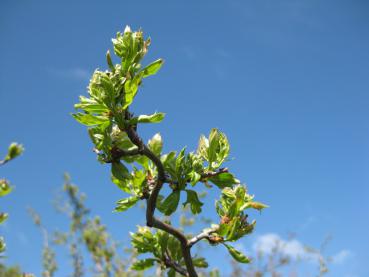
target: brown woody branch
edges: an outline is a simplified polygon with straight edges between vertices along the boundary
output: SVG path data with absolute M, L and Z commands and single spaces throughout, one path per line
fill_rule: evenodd
M 164 254 L 164 263 L 167 267 L 172 268 L 179 273 L 185 276 L 187 276 L 187 272 L 186 269 L 182 268 L 179 264 L 172 260 L 168 252 L 166 251 Z
M 156 204 L 158 196 L 163 184 L 166 180 L 164 167 L 162 163 L 158 157 L 145 145 L 133 126 L 127 126 L 124 130 L 127 134 L 132 143 L 136 145 L 141 153 L 152 161 L 156 167 L 158 172 L 158 176 L 156 184 L 153 189 L 147 201 L 146 220 L 147 226 L 157 228 L 162 230 L 172 235 L 180 241 L 182 253 L 185 263 L 187 271 L 180 270 L 176 267 L 171 267 L 179 273 L 185 276 L 194 277 L 198 276 L 194 268 L 189 245 L 186 236 L 182 232 L 170 225 L 163 222 L 155 217 L 154 214 L 156 208 Z M 130 119 L 131 115 L 127 110 L 124 119 Z

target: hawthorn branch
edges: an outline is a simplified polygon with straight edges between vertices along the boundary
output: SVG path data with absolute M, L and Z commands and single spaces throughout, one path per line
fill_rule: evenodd
M 146 223 L 148 227 L 153 227 L 164 231 L 172 235 L 180 241 L 182 253 L 185 263 L 187 270 L 186 274 L 184 274 L 184 271 L 178 271 L 177 268 L 173 267 L 177 272 L 186 276 L 192 277 L 196 277 L 198 276 L 194 268 L 189 245 L 186 236 L 182 232 L 170 225 L 154 217 L 156 206 L 156 204 L 159 193 L 166 179 L 164 166 L 159 158 L 144 144 L 142 140 L 138 135 L 134 127 L 135 126 L 127 126 L 124 130 L 127 134 L 132 143 L 136 145 L 141 153 L 152 161 L 156 167 L 158 172 L 158 177 L 155 185 L 147 201 L 146 218 Z M 127 110 L 125 114 L 125 119 L 130 119 L 131 115 Z
M 202 181 L 212 177 L 214 177 L 220 174 L 228 172 L 228 168 L 221 168 L 219 169 L 217 170 L 219 171 L 211 171 L 201 174 L 201 178 L 200 181 Z
M 142 152 L 140 149 L 124 150 L 117 147 L 113 147 L 111 151 L 112 159 L 110 162 L 117 161 L 119 161 L 122 157 L 135 156 L 143 153 Z

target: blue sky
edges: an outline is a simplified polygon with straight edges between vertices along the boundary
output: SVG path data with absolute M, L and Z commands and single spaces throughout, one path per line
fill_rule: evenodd
M 140 131 L 146 140 L 156 132 L 162 133 L 167 151 L 187 145 L 190 150 L 195 148 L 200 134 L 207 134 L 212 127 L 218 127 L 227 134 L 231 143 L 231 156 L 235 158 L 227 165 L 258 199 L 272 207 L 256 217 L 258 224 L 255 234 L 243 241 L 244 250 L 250 249 L 259 236 L 272 233 L 285 238 L 289 232 L 295 232 L 299 241 L 318 247 L 327 235 L 333 235 L 326 254 L 349 253 L 345 259 L 332 265 L 330 276 L 369 276 L 367 264 L 369 243 L 368 238 L 369 126 L 368 122 L 369 110 L 369 3 L 364 0 L 323 0 L 199 1 L 68 1 L 17 1 L 3 0 L 0 4 L 0 87 L 1 127 L 0 146 L 4 150 L 11 141 L 18 141 L 25 145 L 26 151 L 22 157 L 1 168 L 1 175 L 11 180 L 17 186 L 12 194 L 1 200 L 1 209 L 9 211 L 11 216 L 6 226 L 0 228 L 8 243 L 8 262 L 21 264 L 24 269 L 38 274 L 41 270 L 39 254 L 41 240 L 26 212 L 26 207 L 31 206 L 39 211 L 49 226 L 65 226 L 65 220 L 53 210 L 51 200 L 62 183 L 62 175 L 66 170 L 88 196 L 88 203 L 103 219 L 117 238 L 127 241 L 126 235 L 137 224 L 144 223 L 137 210 L 122 214 L 111 214 L 115 201 L 124 196 L 110 181 L 108 167 L 97 164 L 85 129 L 69 116 L 80 94 L 85 94 L 89 77 L 95 68 L 105 69 L 105 52 L 111 45 L 111 38 L 128 23 L 134 29 L 141 27 L 153 40 L 146 62 L 161 57 L 165 59 L 165 64 L 159 74 L 145 81 L 133 107 L 135 113 L 167 112 L 163 124 L 142 127 Z M 207 205 L 211 206 L 218 192 L 209 194 Z M 224 248 L 212 255 L 225 257 Z

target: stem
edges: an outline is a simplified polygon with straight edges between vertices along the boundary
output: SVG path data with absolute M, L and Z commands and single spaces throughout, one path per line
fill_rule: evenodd
M 158 219 L 154 217 L 156 206 L 157 198 L 162 187 L 164 182 L 166 181 L 165 172 L 164 166 L 158 157 L 144 144 L 142 140 L 138 135 L 133 126 L 127 126 L 124 130 L 127 134 L 130 140 L 137 146 L 139 151 L 153 162 L 157 169 L 158 173 L 158 177 L 155 185 L 147 201 L 146 219 L 148 227 L 153 227 L 164 231 L 172 235 L 180 241 L 182 253 L 186 266 L 187 272 L 180 270 L 176 267 L 172 266 L 174 270 L 183 275 L 191 277 L 196 277 L 198 276 L 194 268 L 190 250 L 191 248 L 186 237 L 182 232 L 170 225 L 165 223 Z M 127 110 L 125 116 L 128 120 L 131 116 Z

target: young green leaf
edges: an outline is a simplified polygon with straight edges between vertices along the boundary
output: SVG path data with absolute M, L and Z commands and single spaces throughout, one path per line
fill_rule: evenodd
M 136 96 L 138 89 L 138 88 L 141 83 L 142 76 L 141 75 L 137 75 L 131 80 L 127 80 L 124 85 L 125 93 L 125 102 L 123 108 L 124 109 L 125 109 L 129 106 L 130 106 L 133 101 L 135 96 Z
M 143 76 L 144 78 L 149 76 L 152 75 L 156 74 L 163 64 L 163 60 L 162 59 L 158 59 L 147 66 L 143 69 L 142 68 Z
M 111 178 L 112 182 L 116 185 L 118 186 L 118 188 L 127 193 L 131 194 L 131 183 L 129 179 L 120 180 L 116 178 L 112 175 Z
M 112 164 L 111 171 L 113 176 L 117 179 L 122 181 L 130 178 L 130 175 L 128 169 L 120 162 L 113 162 Z
M 11 160 L 17 157 L 23 153 L 24 149 L 22 145 L 17 143 L 11 143 L 9 147 L 8 148 L 8 152 L 4 160 L 6 162 Z
M 160 156 L 162 150 L 163 144 L 162 138 L 160 134 L 161 133 L 158 133 L 154 135 L 150 141 L 149 139 L 148 146 L 149 148 L 155 155 Z
M 8 181 L 4 180 L 6 179 L 1 179 L 0 182 L 0 197 L 4 196 L 8 194 L 12 191 L 12 187 L 9 185 Z
M 77 109 L 81 109 L 89 113 L 98 114 L 107 113 L 110 111 L 109 110 L 104 104 L 100 103 L 98 103 L 95 99 L 91 98 L 83 97 L 85 96 L 80 96 L 80 103 L 74 105 L 75 108 Z
M 224 243 L 223 245 L 227 248 L 232 257 L 237 261 L 241 263 L 250 263 L 251 260 L 239 251 L 237 250 L 233 247 L 229 245 Z
M 196 257 L 198 258 L 193 258 L 193 263 L 195 267 L 203 268 L 207 268 L 208 267 L 208 263 L 206 262 L 205 258 L 201 257 Z
M 167 277 L 176 277 L 176 271 L 172 268 L 170 268 L 167 273 Z
M 240 182 L 239 180 L 235 178 L 233 174 L 226 172 L 224 172 L 210 178 L 209 179 L 209 180 L 221 189 L 225 188 L 226 187 L 230 187 L 235 184 L 239 184 Z
M 178 206 L 179 201 L 180 197 L 180 191 L 173 191 L 162 203 L 161 205 L 165 215 L 168 216 L 175 212 Z
M 8 218 L 8 214 L 6 213 L 0 213 L 0 224 L 1 224 Z
M 145 270 L 153 266 L 156 260 L 156 259 L 149 258 L 147 259 L 139 260 L 133 263 L 133 266 L 132 264 L 131 269 L 139 271 Z
M 160 113 L 155 113 L 151 115 L 141 115 L 137 117 L 135 117 L 130 120 L 130 124 L 145 123 L 157 123 L 161 122 L 164 118 L 165 117 L 165 113 L 159 112 Z
M 246 203 L 249 205 L 247 206 L 260 211 L 265 208 L 268 208 L 269 206 L 259 202 L 248 202 L 250 203 Z
M 131 196 L 131 197 L 119 200 L 118 202 L 117 200 L 115 211 L 117 212 L 121 212 L 125 211 L 130 208 L 132 207 L 140 200 L 139 197 L 135 196 Z
M 187 198 L 186 202 L 183 203 L 183 206 L 185 206 L 188 204 L 190 204 L 191 210 L 193 214 L 197 214 L 201 213 L 201 208 L 203 205 L 204 204 L 200 201 L 196 192 L 192 190 L 185 190 L 187 193 Z
M 114 67 L 111 57 L 109 49 L 106 54 L 106 57 L 107 63 L 111 71 L 113 72 L 115 71 L 115 67 Z
M 91 126 L 98 125 L 105 123 L 109 121 L 109 118 L 106 116 L 96 116 L 89 114 L 78 113 L 76 114 L 72 114 L 72 115 L 78 122 L 87 126 Z

